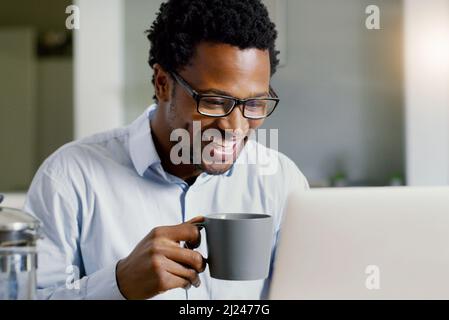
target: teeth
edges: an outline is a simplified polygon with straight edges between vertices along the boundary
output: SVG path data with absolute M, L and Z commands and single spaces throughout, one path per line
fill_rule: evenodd
M 226 147 L 219 145 L 214 145 L 213 147 L 215 148 L 213 149 L 222 150 L 226 152 L 232 151 L 233 149 L 232 145 L 231 147 Z
M 222 146 L 225 148 L 232 148 L 235 144 L 235 142 L 227 142 L 229 143 L 224 143 Z
M 215 143 L 212 143 L 213 147 L 216 151 L 216 152 L 225 154 L 229 154 L 233 153 L 234 149 L 235 143 L 231 143 L 229 146 L 229 144 L 223 145 Z
M 221 147 L 225 149 L 233 148 L 236 144 L 236 142 L 234 141 L 230 141 L 232 142 L 227 142 L 220 144 L 214 142 L 212 143 L 214 146 Z
M 236 146 L 240 144 L 243 140 L 244 139 L 239 139 L 241 140 L 224 140 L 220 142 L 222 143 L 213 142 L 212 140 L 211 144 L 217 154 L 231 154 L 233 153 Z

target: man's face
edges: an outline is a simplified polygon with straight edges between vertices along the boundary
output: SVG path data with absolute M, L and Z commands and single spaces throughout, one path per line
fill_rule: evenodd
M 188 131 L 190 135 L 190 159 L 194 158 L 193 152 L 200 153 L 196 159 L 202 159 L 199 168 L 209 174 L 221 174 L 227 171 L 237 159 L 247 140 L 251 129 L 256 129 L 263 124 L 263 120 L 251 120 L 243 117 L 241 106 L 236 107 L 227 117 L 213 118 L 202 115 L 198 112 L 196 102 L 188 92 L 173 80 L 173 85 L 170 104 L 166 119 L 171 130 L 182 128 Z M 270 60 L 268 50 L 248 49 L 242 50 L 236 47 L 224 44 L 201 43 L 197 46 L 195 54 L 188 66 L 179 72 L 180 76 L 186 80 L 193 89 L 202 94 L 216 94 L 229 96 L 241 99 L 264 96 L 268 96 L 270 76 Z M 209 129 L 217 129 L 221 134 L 221 138 L 214 141 L 201 141 L 201 149 L 193 147 L 194 134 L 197 139 L 201 139 L 202 133 Z M 200 122 L 201 126 L 201 137 L 194 131 L 193 121 Z M 207 145 L 207 152 L 203 152 Z M 208 154 L 206 160 L 204 154 Z

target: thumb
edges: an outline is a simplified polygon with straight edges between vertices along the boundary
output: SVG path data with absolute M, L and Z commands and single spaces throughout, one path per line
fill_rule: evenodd
M 195 223 L 203 222 L 205 221 L 205 217 L 203 216 L 199 216 L 195 217 L 187 221 L 186 223 L 192 224 Z

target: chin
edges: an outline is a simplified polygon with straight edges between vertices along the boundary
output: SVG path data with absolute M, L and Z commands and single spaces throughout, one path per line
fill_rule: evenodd
M 219 175 L 223 174 L 229 170 L 232 166 L 232 164 L 208 164 L 202 163 L 199 167 L 201 170 L 202 171 L 210 175 Z

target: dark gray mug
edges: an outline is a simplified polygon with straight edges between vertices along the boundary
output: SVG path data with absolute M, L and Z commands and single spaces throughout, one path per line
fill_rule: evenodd
M 205 227 L 208 252 L 207 260 L 211 277 L 224 280 L 256 280 L 263 279 L 268 277 L 273 239 L 273 220 L 271 216 L 263 214 L 233 214 L 219 214 L 206 216 L 204 223 L 198 223 L 195 225 Z

